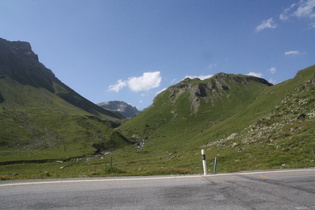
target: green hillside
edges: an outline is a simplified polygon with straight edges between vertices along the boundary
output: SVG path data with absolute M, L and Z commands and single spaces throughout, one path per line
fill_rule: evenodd
M 156 97 L 154 104 L 147 110 L 124 124 L 120 128 L 125 135 L 136 137 L 144 142 L 144 146 L 137 151 L 143 156 L 138 155 L 134 158 L 145 159 L 141 164 L 149 163 L 150 164 L 140 167 L 148 173 L 152 170 L 169 173 L 193 173 L 202 171 L 200 161 L 200 150 L 205 148 L 209 161 L 209 165 L 213 164 L 214 157 L 218 157 L 218 170 L 222 172 L 231 171 L 285 168 L 315 167 L 314 161 L 315 157 L 312 151 L 315 146 L 315 102 L 315 65 L 299 72 L 295 78 L 273 86 L 267 87 L 266 83 L 254 81 L 243 83 L 245 76 L 233 75 L 224 75 L 221 84 L 227 84 L 226 88 L 216 89 L 210 95 L 210 89 L 205 88 L 205 92 L 197 89 L 204 84 L 219 84 L 214 81 L 222 77 L 221 73 L 206 81 L 188 80 L 170 88 Z M 192 98 L 191 91 L 196 93 L 196 89 L 199 97 Z M 198 106 L 191 106 L 194 101 L 200 102 Z M 180 96 L 175 94 L 180 92 Z
M 32 51 L 29 43 L 25 42 L 10 42 L 0 38 L 0 122 L 1 126 L 0 139 L 0 165 L 6 165 L 10 163 L 34 162 L 38 161 L 42 162 L 56 160 L 63 160 L 72 157 L 80 157 L 84 156 L 112 150 L 130 144 L 131 142 L 112 129 L 120 125 L 122 117 L 119 113 L 113 112 L 103 109 L 84 98 L 57 79 L 53 73 L 38 61 L 37 55 Z
M 171 87 L 157 96 L 154 101 L 153 105 L 143 112 L 122 125 L 119 129 L 127 136 L 132 136 L 140 140 L 160 138 L 159 142 L 172 142 L 169 144 L 181 144 L 185 141 L 189 141 L 200 133 L 204 134 L 207 129 L 217 124 L 230 117 L 236 113 L 242 110 L 253 102 L 263 90 L 271 85 L 266 81 L 258 78 L 247 76 L 219 73 L 211 78 L 203 81 L 196 79 L 186 79 L 178 84 Z
M 272 85 L 263 79 L 250 76 L 219 73 L 206 80 L 186 79 L 157 95 L 152 105 L 141 113 L 129 120 L 123 119 L 120 114 L 103 109 L 85 99 L 57 79 L 53 73 L 39 62 L 37 56 L 32 52 L 29 44 L 24 42 L 9 42 L 0 38 L 0 179 L 103 176 L 131 175 L 182 174 L 202 173 L 200 149 L 205 149 L 209 173 L 213 172 L 213 159 L 218 158 L 217 172 L 227 172 L 268 169 L 315 167 L 315 65 L 300 71 L 295 77 L 279 84 Z
M 315 154 L 311 151 L 315 148 L 315 130 L 314 126 L 315 122 L 315 65 L 298 72 L 295 78 L 265 89 L 260 95 L 255 102 L 242 111 L 227 119 L 223 122 L 208 129 L 207 135 L 201 136 L 197 136 L 199 142 L 205 144 L 201 147 L 208 150 L 211 156 L 218 156 L 222 158 L 223 169 L 235 171 L 238 170 L 261 169 L 314 167 Z

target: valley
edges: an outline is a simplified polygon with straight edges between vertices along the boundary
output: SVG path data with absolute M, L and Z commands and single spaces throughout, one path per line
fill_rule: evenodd
M 256 170 L 291 168 L 308 168 L 315 167 L 315 127 L 315 65 L 298 71 L 294 78 L 274 85 L 263 79 L 254 76 L 219 73 L 205 80 L 188 78 L 168 88 L 156 96 L 152 105 L 138 114 L 128 119 L 117 112 L 101 108 L 86 99 L 61 82 L 52 72 L 39 62 L 29 43 L 23 42 L 11 42 L 1 39 L 0 46 L 0 179 L 55 178 L 102 176 L 127 176 L 175 174 L 201 174 L 202 170 L 200 149 L 204 149 L 207 155 L 208 173 L 213 173 L 213 163 L 215 156 L 218 160 L 217 173 Z

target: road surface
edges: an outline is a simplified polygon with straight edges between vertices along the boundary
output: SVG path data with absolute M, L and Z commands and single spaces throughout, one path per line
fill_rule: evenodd
M 136 177 L 102 178 L 78 179 L 15 181 L 10 181 L 0 182 L 0 209 L 224 209 L 228 210 L 235 209 L 315 209 L 315 169 L 291 170 L 269 171 L 210 175 L 164 176 Z

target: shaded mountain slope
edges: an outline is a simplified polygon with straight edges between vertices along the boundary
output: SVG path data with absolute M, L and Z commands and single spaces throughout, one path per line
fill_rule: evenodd
M 42 90 L 46 90 L 65 100 L 69 103 L 92 114 L 99 115 L 112 119 L 122 119 L 121 115 L 117 113 L 102 109 L 78 94 L 70 88 L 64 84 L 57 78 L 55 76 L 51 70 L 47 69 L 44 65 L 39 62 L 38 57 L 32 50 L 30 44 L 26 42 L 17 41 L 15 42 L 10 42 L 0 38 L 0 75 L 1 83 L 9 83 L 8 85 L 3 84 L 1 90 L 1 101 L 5 102 L 9 105 L 14 104 L 16 100 L 20 100 L 15 105 L 21 104 L 21 100 L 25 101 L 23 105 L 26 105 L 26 102 L 31 103 L 31 101 L 25 98 L 28 96 L 21 97 L 16 97 L 16 95 L 12 95 L 12 90 L 16 88 L 15 86 L 20 85 L 24 87 L 32 87 L 37 89 L 39 94 L 44 98 L 46 97 Z M 38 103 L 38 101 L 34 101 L 34 105 Z M 5 87 L 10 88 L 10 90 L 6 90 Z

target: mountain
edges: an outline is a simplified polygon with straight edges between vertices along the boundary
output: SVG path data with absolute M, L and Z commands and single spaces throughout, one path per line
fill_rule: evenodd
M 59 80 L 52 72 L 39 62 L 38 57 L 32 50 L 30 43 L 18 41 L 11 42 L 0 38 L 0 122 L 1 126 L 0 137 L 0 164 L 12 161 L 38 160 L 49 159 L 64 159 L 70 157 L 81 156 L 108 151 L 130 144 L 131 142 L 113 129 L 120 125 L 121 121 L 124 117 L 117 112 L 106 110 L 94 104 L 77 93 Z
M 114 111 L 119 113 L 125 117 L 126 118 L 130 118 L 140 113 L 140 111 L 135 107 L 122 101 L 111 101 L 107 102 L 102 102 L 97 105 L 107 110 Z
M 10 42 L 0 38 L 0 78 L 4 84 L 4 82 L 12 84 L 7 86 L 21 85 L 24 87 L 30 87 L 37 88 L 37 90 L 45 90 L 63 99 L 74 106 L 84 110 L 90 113 L 112 119 L 122 119 L 123 117 L 117 113 L 102 109 L 100 107 L 89 101 L 61 82 L 58 78 L 56 78 L 52 71 L 48 69 L 38 61 L 38 56 L 33 52 L 29 43 L 20 41 Z M 1 101 L 10 104 L 30 104 L 33 102 L 25 97 L 20 97 L 12 91 L 10 92 L 5 90 L 3 85 L 0 93 L 1 97 Z M 39 97 L 44 98 L 46 97 L 45 93 L 41 93 Z M 38 101 L 34 102 L 38 104 Z
M 222 73 L 218 73 L 211 78 L 204 80 L 187 78 L 181 82 L 169 88 L 158 95 L 154 100 L 153 105 L 137 116 L 123 124 L 121 128 L 130 135 L 137 135 L 142 138 L 150 138 L 161 133 L 172 138 L 179 138 L 176 136 L 183 136 L 187 137 L 203 130 L 220 122 L 238 112 L 255 101 L 258 96 L 263 90 L 272 85 L 265 80 L 251 76 L 235 75 Z M 133 132 L 138 131 L 138 133 Z
M 249 76 L 219 73 L 206 80 L 192 79 L 187 79 L 169 88 L 157 96 L 150 107 L 138 115 L 123 124 L 119 128 L 120 132 L 125 136 L 138 142 L 137 150 L 139 154 L 134 156 L 134 160 L 145 159 L 141 161 L 143 173 L 197 173 L 202 171 L 200 155 L 200 150 L 205 149 L 209 163 L 212 167 L 214 157 L 218 157 L 218 167 L 221 172 L 281 168 L 314 167 L 315 130 L 314 126 L 315 122 L 315 65 L 298 72 L 294 78 L 273 86 L 263 79 Z M 134 163 L 128 167 L 140 167 L 140 164 Z
M 119 120 L 123 117 L 118 113 L 94 106 L 61 82 L 51 72 L 38 62 L 38 57 L 32 52 L 29 44 L 24 42 L 10 42 L 0 39 L 0 179 L 29 178 L 95 176 L 120 175 L 185 174 L 202 173 L 200 149 L 205 149 L 209 173 L 214 165 L 214 158 L 217 157 L 217 172 L 226 172 L 269 169 L 314 167 L 315 143 L 315 66 L 311 66 L 298 72 L 294 78 L 275 85 L 271 84 L 263 79 L 251 76 L 219 73 L 205 80 L 193 79 L 186 79 L 168 88 L 156 96 L 151 106 L 130 119 Z M 110 152 L 110 165 L 104 161 Z

